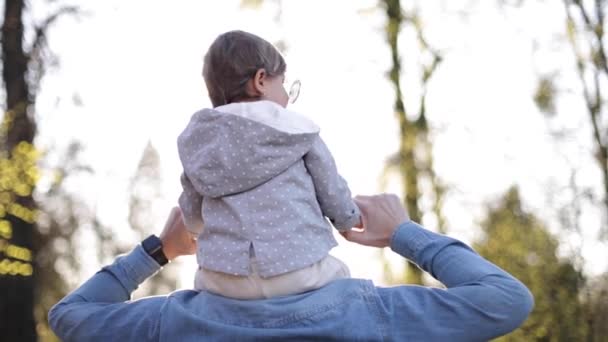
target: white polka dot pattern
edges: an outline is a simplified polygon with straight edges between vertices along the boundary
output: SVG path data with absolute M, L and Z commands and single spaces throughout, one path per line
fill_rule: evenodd
M 178 148 L 184 171 L 182 178 L 183 193 L 178 200 L 189 230 L 199 234 L 197 259 L 200 266 L 210 270 L 242 276 L 249 275 L 251 253 L 255 254 L 259 275 L 265 278 L 289 272 L 311 265 L 324 258 L 336 244 L 325 216 L 339 229 L 348 229 L 359 222 L 359 210 L 352 200 L 346 183 L 337 172 L 334 160 L 326 146 L 317 133 L 291 134 L 239 116 L 207 109 L 194 114 L 189 124 L 178 139 Z

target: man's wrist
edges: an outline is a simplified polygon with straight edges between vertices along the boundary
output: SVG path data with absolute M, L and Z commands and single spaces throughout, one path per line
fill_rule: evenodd
M 389 246 L 391 245 L 397 234 L 398 230 L 407 224 L 414 221 L 411 221 L 411 219 L 408 219 L 396 225 L 394 230 L 392 232 L 390 237 L 389 238 Z
M 163 247 L 163 243 L 160 238 L 155 235 L 151 235 L 143 240 L 141 244 L 145 252 L 157 262 L 160 266 L 164 266 L 169 262 L 169 258 L 165 252 L 165 248 Z
M 389 246 L 393 251 L 414 262 L 417 262 L 416 256 L 421 249 L 432 241 L 432 234 L 415 222 L 411 220 L 407 220 L 398 226 L 393 233 Z

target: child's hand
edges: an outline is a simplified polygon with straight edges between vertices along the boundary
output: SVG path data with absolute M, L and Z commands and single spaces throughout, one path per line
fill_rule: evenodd
M 409 221 L 409 217 L 398 196 L 391 194 L 383 194 L 372 196 L 357 196 L 354 200 L 361 210 L 361 229 L 351 230 L 341 233 L 347 240 L 353 242 L 368 246 L 381 247 L 385 247 L 390 245 L 390 240 L 395 229 L 402 223 Z

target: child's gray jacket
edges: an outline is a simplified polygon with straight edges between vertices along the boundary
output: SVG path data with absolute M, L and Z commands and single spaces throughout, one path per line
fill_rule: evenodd
M 269 101 L 256 101 L 230 104 L 212 109 L 204 109 L 194 114 L 186 128 L 178 138 L 178 150 L 184 171 L 181 177 L 183 189 L 179 202 L 188 230 L 199 234 L 197 258 L 200 266 L 210 270 L 243 276 L 249 275 L 250 255 L 255 255 L 260 276 L 270 277 L 306 267 L 324 258 L 336 244 L 326 217 L 340 230 L 346 230 L 359 223 L 360 213 L 343 178 L 338 174 L 333 157 L 319 135 L 319 128 L 307 118 Z

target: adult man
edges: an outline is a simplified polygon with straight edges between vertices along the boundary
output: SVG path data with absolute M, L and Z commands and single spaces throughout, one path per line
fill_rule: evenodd
M 533 299 L 527 288 L 520 282 L 476 253 L 460 241 L 428 231 L 409 219 L 397 196 L 384 194 L 375 196 L 359 196 L 355 200 L 362 213 L 364 230 L 345 233 L 345 239 L 367 246 L 386 247 L 413 261 L 444 284 L 446 289 L 406 285 L 388 288 L 376 287 L 371 281 L 358 279 L 337 280 L 320 289 L 298 295 L 264 300 L 234 300 L 204 292 L 189 290 L 177 291 L 169 295 L 129 301 L 130 293 L 141 283 L 162 267 L 150 255 L 158 257 L 158 252 L 138 246 L 130 253 L 104 268 L 54 307 L 49 314 L 49 321 L 56 334 L 65 341 L 100 340 L 121 341 L 168 340 L 172 341 L 317 340 L 373 341 L 388 340 L 431 341 L 485 341 L 515 329 L 525 320 L 533 306 Z M 179 211 L 174 209 L 160 237 L 164 256 L 170 260 L 178 256 L 194 254 L 195 245 L 185 228 Z

